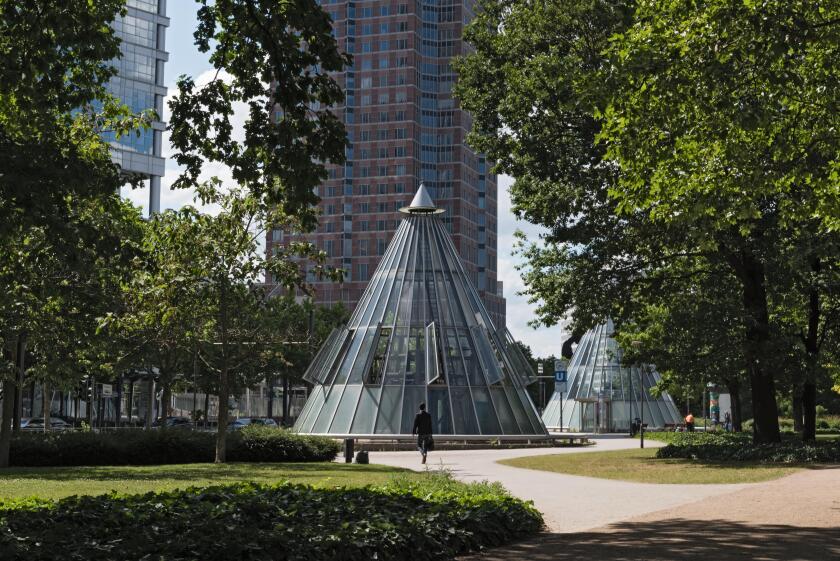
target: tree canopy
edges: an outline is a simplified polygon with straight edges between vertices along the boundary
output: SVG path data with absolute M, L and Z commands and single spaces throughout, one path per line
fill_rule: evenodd
M 466 36 L 477 50 L 459 61 L 458 96 L 477 121 L 470 141 L 497 162 L 496 170 L 517 177 L 511 193 L 516 213 L 549 229 L 539 243 L 520 242 L 527 292 L 538 305 L 539 321 L 551 324 L 570 313 L 578 329 L 612 316 L 624 331 L 681 326 L 684 337 L 667 350 L 703 349 L 698 322 L 707 312 L 698 302 L 724 312 L 714 318 L 737 322 L 737 333 L 717 321 L 709 332 L 728 336 L 720 357 L 739 357 L 731 378 L 743 369 L 751 387 L 756 440 L 773 441 L 779 438 L 775 394 L 777 359 L 794 335 L 799 336 L 797 348 L 808 364 L 800 374 L 813 421 L 814 381 L 825 362 L 820 354 L 827 339 L 837 339 L 837 205 L 840 201 L 837 121 L 840 7 L 832 3 L 691 1 L 556 1 L 545 3 L 486 0 Z M 696 371 L 697 362 L 680 362 L 669 356 L 682 372 Z

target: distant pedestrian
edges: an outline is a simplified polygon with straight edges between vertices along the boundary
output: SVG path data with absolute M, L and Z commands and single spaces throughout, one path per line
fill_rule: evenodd
M 724 417 L 724 428 L 726 432 L 731 432 L 732 430 L 732 422 L 731 413 L 728 411 L 726 411 Z
M 686 430 L 689 432 L 694 432 L 694 421 L 695 423 L 694 417 L 690 411 L 687 416 L 686 414 L 685 420 Z
M 432 424 L 431 416 L 426 410 L 426 404 L 422 402 L 419 406 L 419 411 L 415 417 L 413 427 L 412 434 L 417 436 L 417 445 L 422 457 L 422 463 L 425 464 L 427 459 L 427 453 L 433 447 Z

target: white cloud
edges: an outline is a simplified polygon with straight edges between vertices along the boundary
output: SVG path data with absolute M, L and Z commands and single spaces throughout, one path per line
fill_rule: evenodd
M 524 221 L 517 220 L 512 211 L 508 189 L 513 182 L 511 176 L 498 176 L 498 277 L 504 284 L 504 293 L 507 303 L 507 326 L 515 338 L 529 345 L 536 356 L 560 355 L 562 342 L 569 336 L 563 325 L 535 329 L 527 324 L 536 317 L 534 305 L 529 303 L 527 297 L 518 294 L 525 286 L 515 266 L 522 262 L 521 258 L 513 256 L 514 232 L 518 229 L 526 233 L 529 239 L 536 239 L 541 232 L 541 228 Z

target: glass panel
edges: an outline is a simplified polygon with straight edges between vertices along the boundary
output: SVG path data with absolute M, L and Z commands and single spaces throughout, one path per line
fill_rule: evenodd
M 340 367 L 333 383 L 333 385 L 343 384 L 347 382 L 350 371 L 358 354 L 363 341 L 367 338 L 365 335 L 368 330 L 351 330 L 351 343 L 344 357 L 342 357 Z
M 374 349 L 373 356 L 365 380 L 365 384 L 372 385 L 379 385 L 383 379 L 385 367 L 385 361 L 387 354 L 388 348 L 391 338 L 392 328 L 382 328 L 379 332 L 377 340 Z
M 402 423 L 401 434 L 411 434 L 415 415 L 419 412 L 419 404 L 426 402 L 426 391 L 425 386 L 407 386 L 405 388 L 402 413 Z
M 426 326 L 426 345 L 425 349 L 426 367 L 426 381 L 428 385 L 440 379 L 440 371 L 438 363 L 438 357 L 436 331 L 434 322 Z
M 504 385 L 504 389 L 509 399 L 508 401 L 511 407 L 515 419 L 520 428 L 521 432 L 525 434 L 539 434 L 541 430 L 535 429 L 525 410 L 526 408 L 530 407 L 530 403 L 523 403 L 520 398 L 519 394 L 515 388 Z
M 395 331 L 388 356 L 384 383 L 387 385 L 402 385 L 407 354 L 408 344 L 408 327 L 397 327 Z
M 493 435 L 498 435 L 502 433 L 496 413 L 488 391 L 486 387 L 472 387 L 472 394 L 475 401 L 475 407 L 482 434 Z
M 460 348 L 455 328 L 447 328 L 444 341 L 444 354 L 446 358 L 447 371 L 450 385 L 463 386 L 467 386 L 467 379 L 464 372 L 464 368 L 460 353 Z
M 519 395 L 520 401 L 524 406 L 524 410 L 534 429 L 538 434 L 543 432 L 542 423 L 538 416 L 537 416 L 535 407 L 532 402 L 526 388 L 516 388 L 516 392 Z
M 464 387 L 451 387 L 453 422 L 455 430 L 455 434 L 480 434 L 473 407 L 472 400 L 469 389 Z
M 378 326 L 369 328 L 357 330 L 357 338 L 362 340 L 359 350 L 354 359 L 350 376 L 348 382 L 350 384 L 361 384 L 368 365 L 368 362 L 372 355 L 372 348 L 379 330 Z
M 373 434 L 375 416 L 379 403 L 380 388 L 363 387 L 361 396 L 354 420 L 353 419 L 351 431 L 354 434 Z
M 466 327 L 457 329 L 460 351 L 463 359 L 470 385 L 473 386 L 485 386 L 486 384 L 481 368 L 473 348 L 473 344 L 470 339 Z
M 399 434 L 402 399 L 402 386 L 384 386 L 382 390 L 382 397 L 380 403 L 380 408 L 375 431 L 378 434 Z
M 304 380 L 311 383 L 322 383 L 326 375 L 326 369 L 322 367 L 326 361 L 332 356 L 332 352 L 344 330 L 339 328 L 334 328 L 329 335 L 310 364 L 303 377 Z
M 435 434 L 452 434 L 452 428 L 448 392 L 447 388 L 443 387 L 435 387 L 433 386 L 428 388 L 428 410 L 432 418 L 433 430 Z
M 490 388 L 496 409 L 498 412 L 498 416 L 502 429 L 505 434 L 519 434 L 520 430 L 514 417 L 509 404 L 507 398 L 503 389 L 499 387 Z
M 317 433 L 326 433 L 332 421 L 333 415 L 337 407 L 344 388 L 342 387 L 332 387 L 327 396 L 325 403 L 320 409 L 320 413 L 313 427 L 312 432 Z
M 421 327 L 411 327 L 406 359 L 405 385 L 414 385 L 425 384 L 425 345 L 424 338 L 425 329 Z
M 323 382 L 324 384 L 329 385 L 333 384 L 336 377 L 336 373 L 340 370 L 344 362 L 347 351 L 353 339 L 354 330 L 345 330 L 345 335 L 340 349 L 335 358 L 328 368 L 326 368 L 326 363 L 324 370 L 327 374 Z
M 495 354 L 490 346 L 485 329 L 479 326 L 472 326 L 470 330 L 476 343 L 479 358 L 485 373 L 486 379 L 488 384 L 496 384 L 502 380 L 503 374 L 500 368 Z
M 354 412 L 355 412 L 362 385 L 348 385 L 345 390 L 343 395 L 341 401 L 329 430 L 330 434 L 348 434 Z
M 307 413 L 306 417 L 301 419 L 298 431 L 306 433 L 312 431 L 312 427 L 320 411 L 325 399 L 326 391 L 323 387 L 317 386 L 313 390 L 308 399 L 312 404 Z

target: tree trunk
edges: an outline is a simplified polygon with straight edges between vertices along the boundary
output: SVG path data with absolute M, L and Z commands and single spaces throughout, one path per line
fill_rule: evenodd
M 816 440 L 816 384 L 809 380 L 805 382 L 803 389 L 803 403 L 804 419 L 802 437 L 804 442 L 812 442 Z
M 149 393 L 148 391 L 147 408 L 145 422 L 145 429 L 149 431 L 152 427 L 152 424 L 154 420 L 154 403 L 155 385 L 153 377 L 150 374 L 148 381 Z
M 282 380 L 283 387 L 282 402 L 282 423 L 284 427 L 289 425 L 289 383 L 288 376 L 284 374 Z
M 0 419 L 0 468 L 4 468 L 9 467 L 10 459 L 10 448 L 12 429 L 12 421 L 15 398 L 14 399 L 16 384 L 10 380 L 5 380 L 2 385 L 2 415 Z
M 203 425 L 206 430 L 208 426 L 209 415 L 210 397 L 209 390 L 205 389 L 204 408 L 204 414 Z
M 809 301 L 808 330 L 805 338 L 806 359 L 807 365 L 803 387 L 802 403 L 803 407 L 803 426 L 802 437 L 804 442 L 811 442 L 816 440 L 816 382 L 820 366 L 819 361 L 820 344 L 819 339 L 819 328 L 821 316 L 820 301 L 820 295 L 817 287 L 813 282 L 809 290 Z M 821 262 L 819 258 L 812 258 L 811 263 L 811 269 L 815 276 L 821 273 Z
M 171 407 L 172 388 L 171 386 L 171 382 L 164 385 L 163 384 L 163 388 L 161 400 L 161 417 L 165 418 L 170 416 L 172 410 Z
M 51 428 L 50 418 L 51 400 L 51 394 L 49 386 L 45 379 L 42 386 L 42 404 L 44 423 L 44 432 L 49 432 Z
M 728 391 L 730 395 L 732 411 L 731 410 L 732 424 L 732 428 L 734 432 L 741 432 L 743 419 L 741 397 L 740 398 L 741 385 L 739 380 L 731 381 L 727 380 L 726 383 Z
M 218 419 L 215 463 L 224 463 L 226 459 L 226 443 L 228 416 L 229 382 L 228 361 L 228 326 L 226 288 L 224 280 L 220 285 L 220 324 L 221 346 L 221 359 L 219 395 Z
M 91 376 L 88 382 L 88 398 L 86 414 L 88 427 L 92 429 L 93 428 L 94 410 L 96 400 L 95 399 L 96 386 L 95 383 L 95 378 Z
M 274 392 L 276 380 L 274 376 L 270 375 L 267 380 L 268 382 L 268 391 L 267 414 L 268 419 L 274 417 Z
M 792 414 L 794 427 L 794 431 L 801 434 L 803 430 L 803 387 L 798 384 L 794 384 L 791 391 Z
M 753 442 L 758 443 L 771 443 L 780 442 L 781 438 L 779 428 L 774 378 L 772 370 L 766 363 L 771 350 L 771 338 L 764 265 L 756 256 L 744 249 L 735 253 L 727 252 L 727 258 L 741 281 L 742 291 L 742 303 L 745 313 L 744 359 L 751 386 L 751 395 L 753 407 Z
M 14 397 L 14 405 L 12 426 L 15 433 L 21 431 L 21 422 L 23 406 L 23 391 L 25 368 L 26 338 L 25 334 L 21 333 L 18 337 L 16 348 L 16 377 L 17 383 L 13 385 Z

